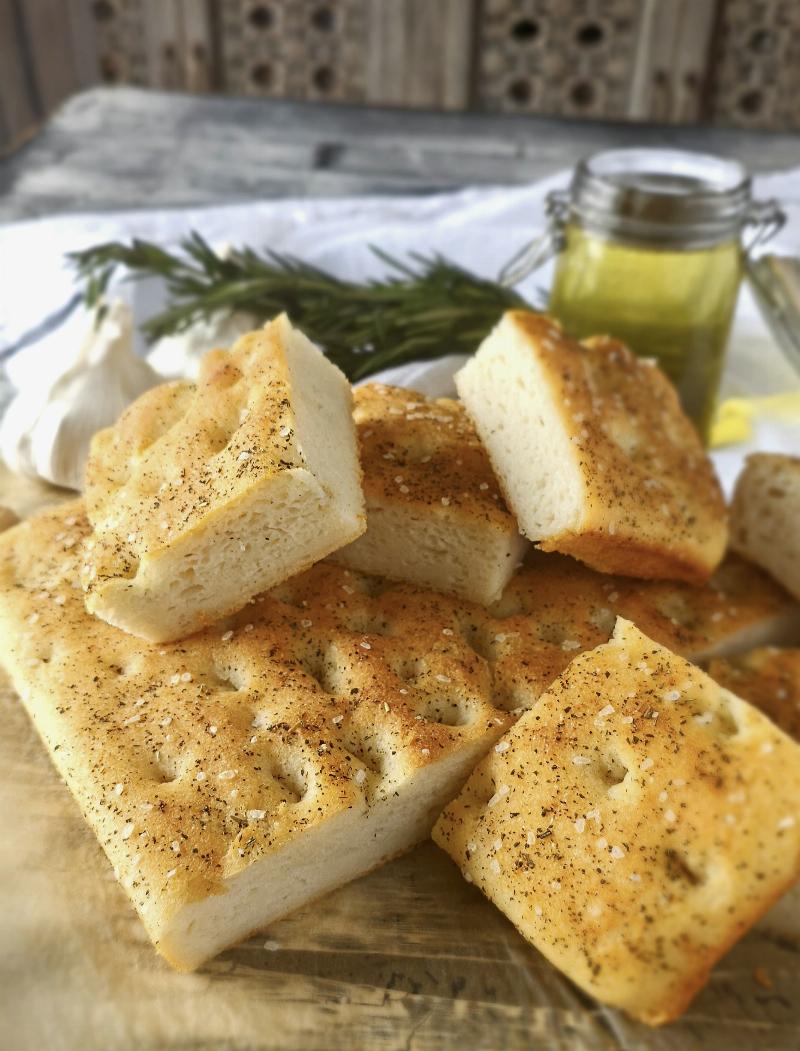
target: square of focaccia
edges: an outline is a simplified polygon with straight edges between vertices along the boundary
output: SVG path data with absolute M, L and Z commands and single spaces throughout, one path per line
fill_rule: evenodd
M 536 948 L 586 992 L 652 1025 L 677 1018 L 706 981 L 715 962 L 797 878 L 800 873 L 800 747 L 756 709 L 716 684 L 703 672 L 646 637 L 629 622 L 619 619 L 610 642 L 578 655 L 533 708 L 526 712 L 480 764 L 434 827 L 433 838 Z
M 764 568 L 800 600 L 800 457 L 768 453 L 757 453 L 749 456 L 742 472 L 737 480 L 731 508 L 731 544 L 734 549 Z
M 726 659 L 720 658 L 711 661 L 708 668 L 710 676 L 721 685 L 753 704 L 766 714 L 789 735 L 800 743 L 800 649 L 765 646 Z
M 342 374 L 283 315 L 260 330 L 242 337 L 231 351 L 213 351 L 203 359 L 197 384 L 179 381 L 152 388 L 131 405 L 114 426 L 97 434 L 92 443 L 86 474 L 86 504 L 94 532 L 86 546 L 83 579 L 88 611 L 116 626 L 155 643 L 180 638 L 243 606 L 253 595 L 292 576 L 358 536 L 366 528 L 349 384 Z
M 701 583 L 708 578 L 723 557 L 727 538 L 726 515 L 721 489 L 694 427 L 682 411 L 675 388 L 657 367 L 637 358 L 624 345 L 604 337 L 581 343 L 568 339 L 554 321 L 529 311 L 508 311 L 456 377 L 457 390 L 487 450 L 510 509 L 515 513 L 522 533 L 544 550 L 564 552 L 603 572 Z
M 487 456 L 462 405 L 449 398 L 430 400 L 412 391 L 374 383 L 355 389 L 355 417 L 360 449 L 367 514 L 367 531 L 358 539 L 332 556 L 337 562 L 365 572 L 428 586 L 486 605 L 498 598 L 521 558 L 526 544 L 503 500 Z
M 0 536 L 0 631 L 4 639 L 3 662 L 22 701 L 159 952 L 178 969 L 193 969 L 221 950 L 426 838 L 437 814 L 512 718 L 494 705 L 490 670 L 457 629 L 453 603 L 434 592 L 390 587 L 329 563 L 321 563 L 217 625 L 176 644 L 151 645 L 87 614 L 77 583 L 80 541 L 90 532 L 80 503 L 45 512 Z

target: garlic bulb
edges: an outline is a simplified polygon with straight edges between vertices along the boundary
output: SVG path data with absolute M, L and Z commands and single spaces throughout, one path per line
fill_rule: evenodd
M 67 345 L 61 359 L 42 358 L 40 347 L 26 352 L 32 360 L 16 370 L 15 379 L 21 388 L 7 410 L 0 428 L 0 452 L 11 470 L 80 491 L 91 437 L 98 430 L 115 422 L 122 410 L 142 392 L 160 382 L 162 378 L 134 352 L 131 310 L 123 301 L 115 300 L 107 306 L 104 316 L 96 325 L 93 313 L 82 343 Z
M 228 349 L 242 335 L 259 327 L 261 323 L 254 315 L 239 311 L 231 312 L 219 311 L 207 318 L 199 318 L 181 332 L 163 337 L 155 343 L 147 357 L 148 363 L 165 378 L 183 378 L 193 380 L 197 378 L 201 357 L 210 350 L 218 348 Z

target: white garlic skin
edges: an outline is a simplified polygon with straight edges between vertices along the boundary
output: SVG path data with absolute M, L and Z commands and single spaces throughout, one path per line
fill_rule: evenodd
M 52 359 L 42 359 L 40 368 L 26 368 L 24 382 L 6 412 L 0 427 L 0 452 L 10 468 L 16 472 L 74 490 L 83 490 L 85 465 L 92 436 L 99 430 L 114 423 L 122 411 L 143 392 L 161 381 L 161 377 L 133 350 L 133 321 L 130 308 L 120 299 L 108 304 L 100 324 L 95 324 L 95 314 L 90 315 L 84 339 L 54 363 Z M 32 347 L 27 354 L 37 354 Z
M 162 377 L 170 379 L 181 378 L 193 381 L 197 379 L 200 360 L 208 351 L 219 348 L 227 349 L 233 345 L 239 337 L 260 327 L 262 323 L 255 315 L 240 311 L 219 311 L 207 318 L 199 318 L 182 331 L 159 339 L 147 355 L 147 361 Z

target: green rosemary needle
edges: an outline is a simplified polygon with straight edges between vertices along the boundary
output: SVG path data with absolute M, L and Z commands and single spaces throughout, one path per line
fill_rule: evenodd
M 166 283 L 169 307 L 143 323 L 142 328 L 148 341 L 181 331 L 196 320 L 223 311 L 248 311 L 265 320 L 283 311 L 354 381 L 388 367 L 418 360 L 428 360 L 452 353 L 472 353 L 505 310 L 530 306 L 517 292 L 475 275 L 440 256 L 411 255 L 410 262 L 402 262 L 376 248 L 371 249 L 390 271 L 388 277 L 363 284 L 347 281 L 297 258 L 269 251 L 262 255 L 247 247 L 218 255 L 196 231 L 181 242 L 179 254 L 135 238 L 130 244 L 109 241 L 69 255 L 84 285 L 87 305 L 96 306 L 117 270 L 127 271 L 130 278 L 159 277 Z

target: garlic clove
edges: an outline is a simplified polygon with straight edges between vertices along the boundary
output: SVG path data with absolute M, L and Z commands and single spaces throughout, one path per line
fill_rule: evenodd
M 261 323 L 255 315 L 240 311 L 219 311 L 207 318 L 199 318 L 182 331 L 162 338 L 155 342 L 147 357 L 147 363 L 165 378 L 183 378 L 193 380 L 197 378 L 200 360 L 204 354 L 213 349 L 230 347 L 240 336 L 259 327 Z
M 0 427 L 0 452 L 12 470 L 72 489 L 82 489 L 84 469 L 91 438 L 96 431 L 114 422 L 125 407 L 145 390 L 160 382 L 162 378 L 133 351 L 133 323 L 130 308 L 119 299 L 107 305 L 103 316 L 95 323 L 95 313 L 90 315 L 83 341 L 67 352 L 48 380 L 44 384 L 34 368 L 19 369 L 17 375 L 25 378 L 21 388 L 9 407 Z M 38 348 L 31 348 L 28 354 L 36 355 Z

